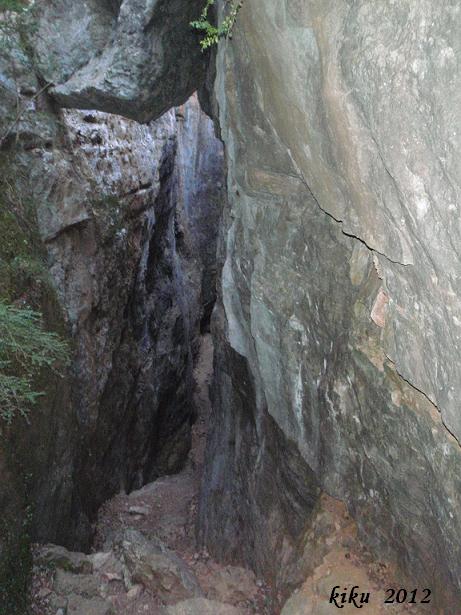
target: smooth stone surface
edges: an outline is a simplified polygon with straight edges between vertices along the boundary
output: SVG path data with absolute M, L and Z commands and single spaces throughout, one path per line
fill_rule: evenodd
M 460 38 L 461 14 L 458 1 L 407 0 L 403 2 L 328 0 L 250 0 L 244 3 L 232 40 L 222 44 L 218 53 L 215 90 L 228 163 L 229 209 L 225 212 L 220 247 L 222 301 L 214 320 L 216 344 L 214 416 L 203 495 L 201 519 L 202 538 L 213 553 L 251 563 L 282 587 L 295 586 L 304 526 L 308 526 L 317 486 L 345 502 L 359 524 L 362 538 L 378 556 L 396 560 L 412 584 L 431 588 L 448 613 L 458 608 L 461 591 L 461 467 L 460 356 L 461 290 L 459 271 L 460 219 L 461 104 Z M 308 485 L 313 496 L 310 503 L 299 495 Z

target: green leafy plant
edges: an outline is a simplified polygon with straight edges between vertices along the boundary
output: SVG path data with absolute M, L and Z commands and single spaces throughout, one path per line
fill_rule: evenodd
M 30 12 L 33 6 L 33 3 L 19 0 L 0 0 L 0 33 L 3 37 L 8 36 L 15 32 L 18 26 L 18 21 L 24 16 Z
M 28 9 L 28 3 L 20 0 L 0 0 L 0 12 L 8 11 L 17 12 L 21 12 Z
M 211 7 L 215 4 L 215 0 L 207 0 L 199 19 L 190 23 L 191 27 L 205 34 L 200 41 L 200 45 L 203 51 L 218 43 L 221 38 L 231 37 L 233 28 L 237 18 L 238 13 L 243 4 L 243 0 L 227 0 L 226 7 L 226 15 L 221 23 L 217 25 L 213 25 L 209 19 L 209 14 Z
M 41 314 L 26 307 L 22 308 L 17 307 L 0 300 L 0 417 L 9 424 L 18 413 L 26 418 L 31 408 L 44 393 L 33 390 L 33 381 L 42 368 L 46 367 L 59 374 L 58 366 L 66 365 L 68 361 L 68 346 L 57 334 L 44 329 Z

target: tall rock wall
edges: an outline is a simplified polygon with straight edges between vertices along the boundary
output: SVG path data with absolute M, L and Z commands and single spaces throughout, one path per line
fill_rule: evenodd
M 32 504 L 32 535 L 36 540 L 56 542 L 80 549 L 90 546 L 91 524 L 101 503 L 116 491 L 133 489 L 160 475 L 177 471 L 185 460 L 190 445 L 190 426 L 195 413 L 192 403 L 192 368 L 197 337 L 213 296 L 215 265 L 210 255 L 216 240 L 216 221 L 221 203 L 223 154 L 220 142 L 215 139 L 211 121 L 202 113 L 195 96 L 184 107 L 171 111 L 147 126 L 96 111 L 60 111 L 46 91 L 40 91 L 43 81 L 30 61 L 29 49 L 13 36 L 0 49 L 0 82 L 1 190 L 0 233 L 16 238 L 15 246 L 5 241 L 0 249 L 1 299 L 43 311 L 46 328 L 57 330 L 70 341 L 71 366 L 63 379 L 46 372 L 35 386 L 47 394 L 30 413 L 29 423 L 17 416 L 11 427 L 1 424 L 0 459 L 3 479 L 0 486 L 0 504 L 13 536 L 16 531 L 13 522 L 26 500 Z M 2 524 L 0 555 L 6 538 Z M 197 161 L 186 169 L 185 160 Z
M 459 600 L 461 589 L 461 494 L 460 331 L 461 315 L 459 270 L 460 220 L 460 9 L 458 1 L 315 0 L 245 0 L 232 40 L 220 45 L 215 92 L 228 163 L 228 207 L 221 244 L 222 271 L 221 304 L 213 324 L 218 345 L 215 372 L 215 411 L 202 506 L 202 537 L 215 552 L 232 559 L 242 557 L 286 587 L 289 561 L 296 560 L 319 488 L 344 501 L 358 521 L 365 541 L 380 555 L 395 559 L 413 583 L 432 587 L 439 601 Z

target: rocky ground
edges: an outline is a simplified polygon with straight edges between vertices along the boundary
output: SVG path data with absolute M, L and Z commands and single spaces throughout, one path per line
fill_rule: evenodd
M 320 550 L 319 564 L 301 587 L 290 597 L 281 611 L 277 595 L 248 569 L 222 565 L 212 559 L 206 550 L 197 550 L 195 539 L 196 516 L 210 404 L 208 393 L 213 355 L 211 336 L 205 335 L 202 340 L 195 376 L 197 384 L 194 401 L 200 414 L 193 430 L 193 445 L 186 468 L 177 475 L 164 477 L 128 495 L 122 493 L 106 503 L 100 513 L 93 553 L 89 555 L 74 553 L 53 545 L 36 547 L 33 589 L 33 614 L 39 615 L 275 615 L 329 615 L 337 612 L 337 607 L 329 602 L 332 587 L 340 585 L 340 592 L 355 585 L 370 593 L 370 603 L 360 612 L 372 615 L 421 614 L 419 605 L 384 605 L 386 587 L 401 587 L 393 581 L 393 570 L 386 564 L 373 560 L 357 539 L 356 526 L 341 503 L 324 495 L 312 531 Z M 356 612 L 356 606 L 346 605 L 341 612 L 345 614 Z M 430 607 L 425 613 L 435 614 Z

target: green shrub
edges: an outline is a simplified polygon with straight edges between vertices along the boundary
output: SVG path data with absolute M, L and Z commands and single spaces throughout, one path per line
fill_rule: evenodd
M 33 390 L 34 380 L 44 366 L 58 373 L 58 366 L 68 363 L 68 346 L 56 333 L 47 331 L 43 327 L 41 314 L 26 307 L 17 307 L 0 300 L 0 418 L 10 424 L 15 416 L 19 414 L 26 418 L 31 408 L 43 393 Z
M 27 10 L 27 3 L 19 0 L 0 0 L 0 12 L 10 11 L 13 12 L 22 12 Z
M 29 16 L 33 14 L 33 4 L 27 1 L 17 0 L 0 0 L 0 50 L 10 50 L 13 46 L 15 38 L 26 30 L 31 30 L 32 26 L 28 21 Z
M 58 373 L 68 361 L 68 347 L 58 334 L 46 330 L 41 313 L 46 315 L 46 323 L 53 322 L 53 328 L 65 333 L 58 304 L 46 264 L 46 253 L 38 231 L 35 206 L 32 201 L 22 198 L 14 183 L 27 181 L 20 170 L 10 168 L 7 158 L 1 158 L 0 163 L 0 296 L 0 435 L 5 432 L 5 424 L 11 424 L 16 415 L 27 417 L 32 408 L 43 394 L 42 389 L 48 389 L 47 383 L 50 372 Z
M 225 37 L 230 37 L 239 11 L 243 4 L 243 0 L 231 0 L 227 2 L 227 13 L 220 25 L 213 25 L 209 20 L 209 14 L 211 7 L 215 4 L 215 0 L 207 0 L 199 20 L 194 21 L 190 23 L 191 27 L 202 32 L 204 36 L 200 41 L 200 45 L 203 51 L 212 46 L 218 43 L 219 39 Z
M 2 14 L 2 18 L 0 22 L 0 32 L 4 32 L 9 33 L 13 28 L 14 30 L 18 19 L 27 14 L 31 9 L 31 8 L 28 2 L 24 2 L 20 0 L 0 0 L 0 13 Z

